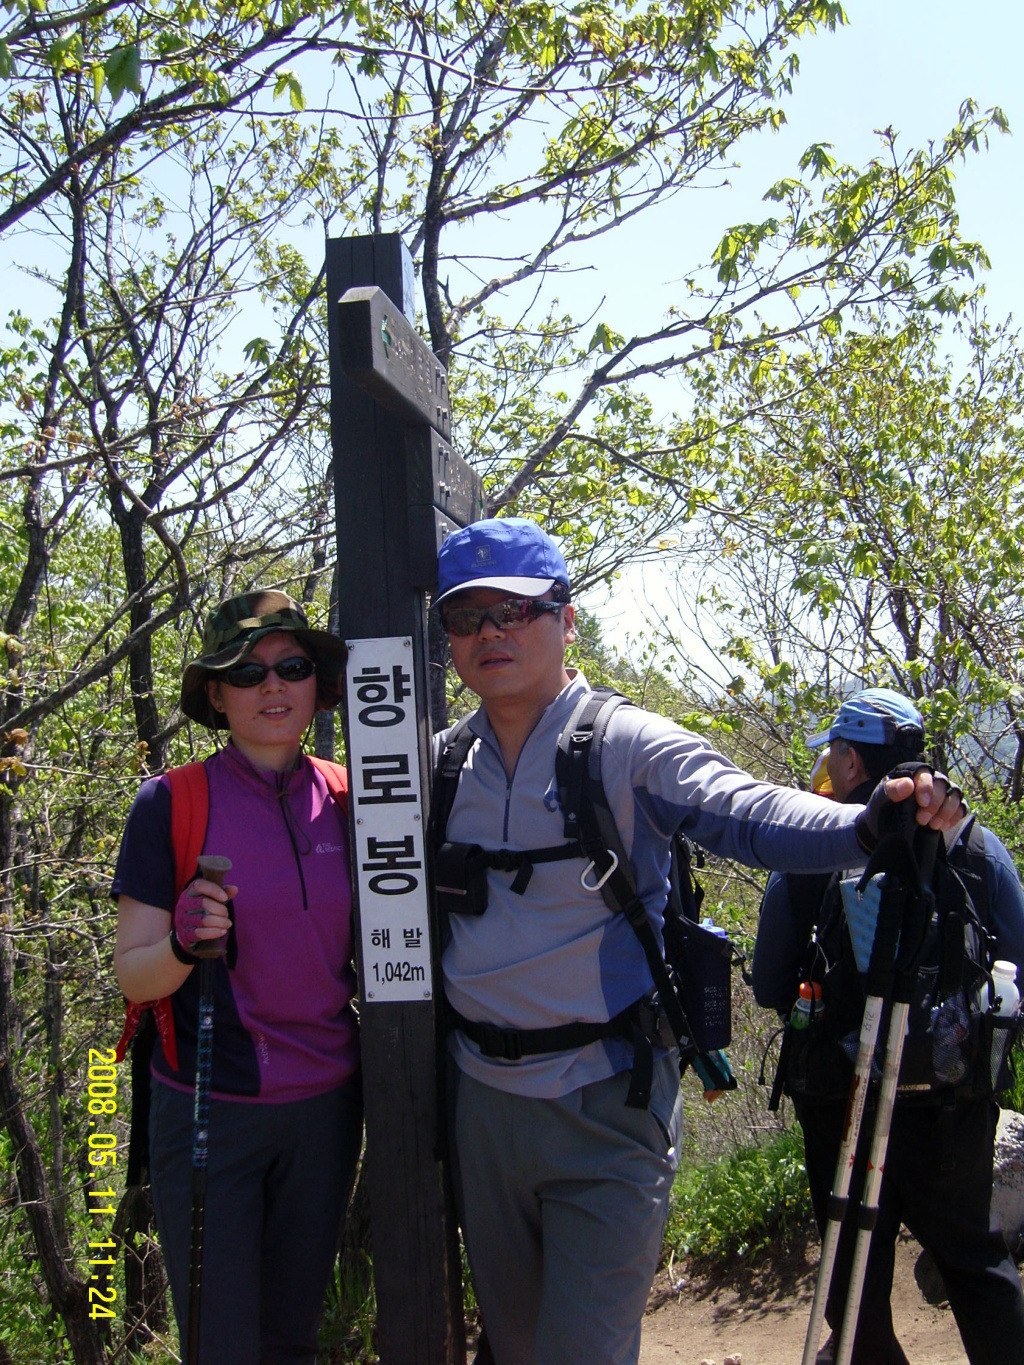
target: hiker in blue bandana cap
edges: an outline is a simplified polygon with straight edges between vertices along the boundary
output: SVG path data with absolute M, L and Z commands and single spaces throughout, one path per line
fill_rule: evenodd
M 840 739 L 850 743 L 869 745 L 874 749 L 891 747 L 909 756 L 917 756 L 924 748 L 924 724 L 920 712 L 910 700 L 891 689 L 876 687 L 862 690 L 844 701 L 828 729 L 807 739 L 808 746 L 812 748 Z
M 891 1299 L 897 1238 L 905 1223 L 938 1266 L 971 1365 L 995 1365 L 1024 1358 L 1024 1303 L 1019 1275 L 998 1228 L 989 1227 L 996 1106 L 989 1094 L 977 1095 L 963 1086 L 931 1096 L 899 1094 L 888 1144 L 877 1221 L 872 1235 L 852 1359 L 853 1365 L 908 1365 L 893 1324 Z M 828 745 L 826 763 L 833 800 L 847 805 L 866 801 L 880 779 L 902 762 L 924 758 L 925 736 L 922 715 L 910 699 L 888 688 L 867 688 L 845 699 L 829 728 L 807 740 L 811 747 Z M 804 1135 L 807 1174 L 818 1228 L 824 1238 L 838 1156 L 848 1113 L 851 1063 L 832 1035 L 836 1002 L 828 1001 L 823 1015 L 786 1055 L 779 1083 L 791 1097 Z M 752 969 L 755 999 L 788 1020 L 806 964 L 812 931 L 816 929 L 818 950 L 827 959 L 836 956 L 827 930 L 836 884 L 831 877 L 773 873 L 762 905 Z M 969 817 L 946 835 L 948 861 L 970 887 L 982 923 L 995 937 L 994 957 L 1024 964 L 1024 893 L 1010 855 L 996 836 Z M 835 1336 L 842 1324 L 856 1233 L 853 1220 L 861 1198 L 874 1102 L 870 1101 L 825 1315 Z M 817 1354 L 822 1365 L 834 1359 L 834 1335 Z
M 453 913 L 443 963 L 446 994 L 460 1025 L 449 1034 L 450 1128 L 457 1199 L 476 1292 L 494 1359 L 501 1365 L 624 1365 L 638 1359 L 641 1321 L 656 1268 L 682 1135 L 677 1056 L 663 1046 L 656 1058 L 648 1108 L 628 1107 L 634 1051 L 624 1037 L 606 1036 L 582 1046 L 540 1053 L 520 1051 L 534 1031 L 608 1021 L 652 993 L 652 974 L 626 916 L 611 911 L 579 859 L 537 861 L 527 880 L 490 866 L 475 914 Z M 589 697 L 584 675 L 565 666 L 565 649 L 576 638 L 569 574 L 557 544 L 530 520 L 512 517 L 475 523 L 451 535 L 441 546 L 436 606 L 448 632 L 454 669 L 482 701 L 470 724 L 476 741 L 461 767 L 444 837 L 463 849 L 541 851 L 566 842 L 555 774 L 557 740 Z M 927 768 L 873 795 L 867 807 L 841 806 L 755 779 L 675 723 L 636 707 L 620 706 L 609 721 L 600 776 L 646 915 L 660 938 L 672 834 L 680 826 L 704 848 L 754 867 L 807 871 L 832 869 L 863 860 L 893 799 L 915 797 L 918 821 L 945 828 L 964 814 L 959 793 Z

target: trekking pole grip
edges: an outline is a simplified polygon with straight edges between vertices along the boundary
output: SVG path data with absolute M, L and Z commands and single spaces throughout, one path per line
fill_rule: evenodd
M 881 897 L 869 962 L 866 984 L 866 991 L 869 996 L 887 997 L 891 989 L 902 921 L 903 907 L 901 897 L 894 897 L 891 893 Z
M 197 866 L 200 876 L 222 888 L 226 873 L 231 870 L 232 864 L 228 857 L 203 853 L 197 860 Z M 214 939 L 197 941 L 190 950 L 193 956 L 200 959 L 205 959 L 225 956 L 227 949 L 227 934 Z
M 913 846 L 919 869 L 922 884 L 927 890 L 931 889 L 941 836 L 940 832 L 927 826 L 918 826 L 916 832 Z
M 915 832 L 913 843 L 913 855 L 919 881 L 908 898 L 896 967 L 894 996 L 896 1000 L 907 1002 L 911 1000 L 935 904 L 935 898 L 932 884 L 941 835 L 937 830 L 918 826 Z

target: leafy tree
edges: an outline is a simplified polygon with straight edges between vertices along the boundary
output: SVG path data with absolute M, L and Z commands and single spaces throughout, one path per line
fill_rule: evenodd
M 947 139 L 923 152 L 901 153 L 887 134 L 879 158 L 862 171 L 837 164 L 826 146 L 810 147 L 801 164 L 808 183 L 790 177 L 770 189 L 771 216 L 731 227 L 668 313 L 627 339 L 610 318 L 572 319 L 559 311 L 551 286 L 599 238 L 679 192 L 715 183 L 746 134 L 778 125 L 797 62 L 791 41 L 844 18 L 836 2 L 602 4 L 568 9 L 547 4 L 458 3 L 426 11 L 410 3 L 324 12 L 314 2 L 283 8 L 162 4 L 146 10 L 121 0 L 97 15 L 70 7 L 49 12 L 46 24 L 13 14 L 6 39 L 11 71 L 7 150 L 12 222 L 37 224 L 41 212 L 68 241 L 65 206 L 108 178 L 160 176 L 157 200 L 193 181 L 192 148 L 201 129 L 235 142 L 230 211 L 245 219 L 249 159 L 275 169 L 298 196 L 275 210 L 292 237 L 304 215 L 333 229 L 400 229 L 418 256 L 430 342 L 455 373 L 462 441 L 489 479 L 493 509 L 512 506 L 544 515 L 566 535 L 585 581 L 612 572 L 625 554 L 653 545 L 669 520 L 693 507 L 709 433 L 683 422 L 666 442 L 637 382 L 690 371 L 703 359 L 724 353 L 743 366 L 781 337 L 812 336 L 855 302 L 955 305 L 954 281 L 984 258 L 958 238 L 950 172 L 959 158 L 1004 124 L 998 109 L 983 117 L 968 103 Z M 260 338 L 252 338 L 249 357 L 270 354 Z M 224 187 L 209 173 L 211 204 Z M 282 240 L 264 227 L 268 254 Z M 499 299 L 512 321 L 492 311 Z
M 189 755 L 190 738 L 175 707 L 179 669 L 208 601 L 260 580 L 290 587 L 326 615 L 333 545 L 321 243 L 309 231 L 402 231 L 417 257 L 430 342 L 451 367 L 461 442 L 487 477 L 493 507 L 538 514 L 564 539 L 580 589 L 646 551 L 713 494 L 729 432 L 747 422 L 738 378 L 779 366 L 782 350 L 833 333 L 853 305 L 950 309 L 984 253 L 958 238 L 952 168 L 1004 121 L 967 104 L 949 137 L 921 152 L 903 152 L 887 134 L 879 157 L 863 170 L 837 165 L 825 146 L 810 148 L 796 177 L 771 188 L 768 217 L 730 229 L 663 317 L 659 307 L 632 337 L 594 308 L 581 320 L 564 312 L 555 290 L 594 242 L 674 194 L 715 183 L 751 132 L 778 125 L 796 65 L 794 40 L 842 21 L 840 5 L 822 0 L 672 0 L 563 7 L 545 3 L 348 4 L 113 0 L 100 6 L 13 0 L 0 22 L 0 175 L 5 256 L 31 285 L 0 341 L 2 676 L 0 683 L 0 1095 L 18 1183 L 14 1217 L 0 1227 L 0 1266 L 15 1276 L 19 1304 L 41 1290 L 59 1319 L 43 1335 L 65 1336 L 77 1361 L 101 1361 L 106 1348 L 85 1295 L 83 1060 L 117 1013 L 109 967 L 114 922 L 104 888 L 129 797 L 140 776 Z M 656 379 L 682 374 L 690 387 L 683 416 L 663 422 L 651 396 Z M 738 399 L 723 426 L 704 398 L 723 375 Z M 27 1274 L 15 1251 L 27 1224 L 34 1252 Z
M 795 356 L 769 373 L 751 371 L 722 393 L 718 419 L 731 435 L 698 543 L 706 568 L 692 599 L 696 615 L 707 623 L 714 617 L 726 684 L 777 745 L 827 711 L 850 685 L 890 684 L 916 698 L 926 717 L 934 757 L 941 766 L 954 762 L 982 792 L 1002 790 L 1015 803 L 1021 797 L 1021 597 L 1022 559 L 1016 536 L 1024 490 L 1024 447 L 1020 417 L 1022 361 L 1017 335 L 972 310 L 959 325 L 950 352 L 938 325 L 920 322 L 897 330 L 875 318 L 868 329 Z M 793 767 L 806 774 L 807 754 L 794 739 Z
M 109 162 L 131 146 L 158 153 L 172 149 L 179 138 L 235 110 L 250 109 L 261 96 L 297 109 L 305 105 L 301 85 L 290 66 L 337 34 L 352 30 L 348 51 L 359 53 L 370 7 L 353 0 L 340 5 L 298 0 L 293 3 L 199 4 L 189 0 L 164 0 L 149 6 L 134 0 L 113 0 L 103 5 L 12 0 L 0 30 L 0 75 L 8 84 L 2 120 L 5 152 L 1 164 L 6 207 L 0 213 L 0 232 L 31 218 L 38 209 L 49 212 L 73 185 L 85 190 L 104 176 Z

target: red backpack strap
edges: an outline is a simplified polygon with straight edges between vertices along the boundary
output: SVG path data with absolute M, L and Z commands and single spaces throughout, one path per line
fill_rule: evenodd
M 318 771 L 323 775 L 331 795 L 338 806 L 343 816 L 348 817 L 348 783 L 347 770 L 344 766 L 309 754 L 309 760 Z
M 123 1061 L 129 1045 L 137 1030 L 146 1010 L 152 1010 L 166 1059 L 174 1071 L 178 1069 L 173 1013 L 169 996 L 153 1001 L 141 1003 L 135 1002 L 127 1002 L 125 1022 L 122 1033 L 115 1050 L 115 1061 L 119 1063 Z
M 209 788 L 205 765 L 199 761 L 169 770 L 166 774 L 171 790 L 171 841 L 175 858 L 175 899 L 196 875 L 198 860 L 203 851 L 209 816 Z
M 209 814 L 209 789 L 205 766 L 201 763 L 192 763 L 166 772 L 171 794 L 171 840 L 175 861 L 175 900 L 196 874 L 198 859 L 203 850 Z M 116 1061 L 121 1061 L 146 1009 L 152 1009 L 167 1062 L 174 1071 L 178 1069 L 173 1013 L 169 997 L 165 997 L 155 1001 L 128 1004 L 124 1028 L 116 1049 Z

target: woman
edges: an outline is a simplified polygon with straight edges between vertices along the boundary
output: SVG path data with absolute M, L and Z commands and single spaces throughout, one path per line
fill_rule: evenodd
M 231 859 L 225 887 L 197 876 L 176 896 L 176 848 L 172 839 L 172 783 L 166 774 L 142 785 L 129 815 L 112 886 L 119 905 L 115 966 L 120 987 L 130 1002 L 150 1002 L 170 996 L 174 1030 L 154 1047 L 150 1125 L 150 1176 L 157 1223 L 182 1340 L 186 1331 L 197 998 L 196 950 L 227 935 L 227 953 L 217 961 L 201 1316 L 201 1358 L 239 1365 L 313 1363 L 322 1301 L 331 1271 L 361 1141 L 358 1037 L 351 1002 L 354 990 L 347 824 L 329 789 L 325 769 L 303 755 L 300 746 L 316 709 L 333 707 L 340 698 L 345 647 L 327 632 L 311 630 L 299 605 L 281 592 L 257 591 L 222 602 L 208 620 L 201 656 L 185 668 L 180 707 L 193 721 L 230 732 L 229 742 L 203 764 L 209 801 L 203 852 Z

